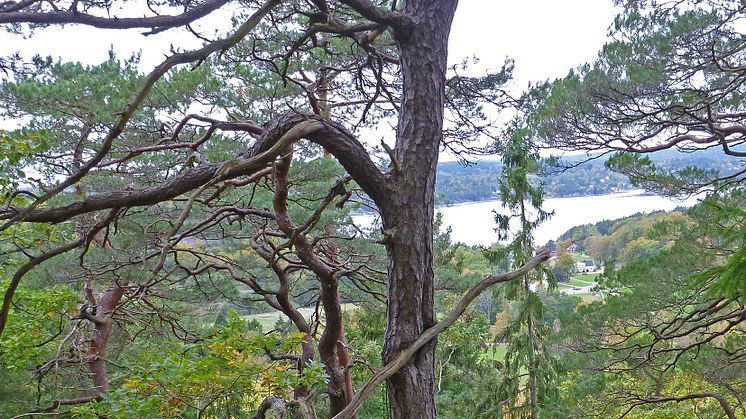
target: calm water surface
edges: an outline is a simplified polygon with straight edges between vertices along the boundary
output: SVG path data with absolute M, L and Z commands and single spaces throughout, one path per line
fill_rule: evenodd
M 679 206 L 691 206 L 698 202 L 696 197 L 682 202 L 654 195 L 643 195 L 641 190 L 614 194 L 597 196 L 545 199 L 544 211 L 554 211 L 554 216 L 540 225 L 535 233 L 535 242 L 540 245 L 558 237 L 570 228 L 579 225 L 628 216 L 640 212 L 646 213 L 662 210 L 669 211 Z M 446 207 L 440 207 L 435 210 L 443 214 L 443 224 L 452 228 L 451 238 L 453 242 L 460 242 L 470 245 L 488 245 L 497 241 L 493 211 L 505 213 L 499 200 L 462 204 Z M 355 222 L 361 225 L 369 225 L 374 221 L 372 216 L 355 216 Z

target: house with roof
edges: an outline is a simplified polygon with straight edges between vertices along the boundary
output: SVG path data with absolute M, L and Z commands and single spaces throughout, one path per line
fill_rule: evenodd
M 577 250 L 577 246 L 574 242 L 567 247 L 567 251 L 570 252 L 576 252 Z
M 576 271 L 579 273 L 584 273 L 595 272 L 597 268 L 596 267 L 593 260 L 584 260 L 580 261 L 576 261 Z

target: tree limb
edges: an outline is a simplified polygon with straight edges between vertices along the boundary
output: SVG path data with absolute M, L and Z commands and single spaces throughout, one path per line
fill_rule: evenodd
M 10 419 L 16 419 L 26 417 L 34 417 L 44 413 L 49 413 L 53 412 L 61 406 L 70 406 L 88 403 L 94 401 L 99 401 L 103 398 L 99 395 L 95 396 L 89 396 L 72 399 L 56 400 L 52 402 L 52 404 L 47 407 L 39 409 L 35 411 L 15 416 Z
M 79 215 L 109 208 L 125 208 L 151 205 L 171 199 L 212 182 L 236 178 L 240 176 L 251 175 L 265 168 L 266 164 L 281 154 L 284 147 L 305 138 L 321 145 L 335 156 L 355 180 L 379 205 L 386 199 L 384 175 L 379 171 L 359 141 L 342 126 L 319 117 L 290 113 L 279 118 L 269 125 L 262 137 L 247 154 L 225 162 L 195 167 L 160 185 L 140 190 L 125 190 L 99 194 L 61 207 L 36 208 L 32 206 L 25 208 L 12 207 L 6 210 L 0 211 L 0 219 L 9 219 L 13 221 L 21 217 L 26 222 L 45 222 L 58 223 Z
M 122 111 L 117 121 L 103 140 L 100 150 L 76 172 L 34 202 L 28 207 L 17 213 L 7 222 L 0 227 L 0 231 L 4 230 L 18 221 L 24 219 L 29 212 L 67 188 L 78 182 L 106 156 L 111 149 L 114 139 L 118 138 L 133 115 L 142 102 L 147 98 L 151 89 L 160 78 L 176 65 L 202 61 L 214 52 L 232 47 L 239 42 L 276 6 L 281 3 L 281 0 L 270 0 L 258 10 L 229 37 L 213 42 L 197 50 L 173 55 L 169 57 L 160 64 L 149 74 L 140 90 L 132 97 Z
M 410 17 L 400 12 L 389 11 L 381 9 L 372 2 L 368 0 L 339 0 L 353 9 L 364 17 L 372 21 L 387 25 L 393 28 L 398 34 L 406 36 L 411 30 L 414 23 Z
M 346 408 L 332 419 L 350 419 L 369 396 L 378 384 L 390 377 L 409 362 L 411 357 L 422 347 L 453 324 L 463 313 L 471 302 L 489 287 L 498 283 L 507 282 L 526 274 L 549 258 L 549 249 L 542 249 L 532 259 L 519 269 L 504 274 L 491 276 L 472 286 L 445 318 L 425 331 L 409 346 L 405 349 L 392 361 L 378 371 L 361 389 Z
M 70 10 L 58 10 L 47 12 L 25 12 L 21 11 L 7 12 L 0 11 L 0 24 L 11 24 L 24 23 L 45 25 L 80 24 L 105 29 L 153 28 L 150 34 L 159 32 L 176 27 L 186 25 L 207 15 L 227 4 L 231 0 L 209 0 L 179 15 L 162 15 L 136 18 L 102 17 Z
M 13 297 L 18 286 L 23 277 L 34 268 L 44 262 L 54 257 L 74 249 L 82 245 L 86 242 L 86 236 L 50 250 L 32 258 L 18 269 L 13 276 L 9 285 L 5 292 L 2 306 L 0 309 L 0 338 L 6 325 Z M 94 226 L 91 230 L 93 233 L 99 231 L 113 220 L 116 215 L 117 211 L 116 209 L 110 212 L 108 216 Z
M 626 417 L 627 414 L 636 407 L 641 405 L 648 404 L 668 402 L 680 402 L 694 399 L 709 398 L 713 398 L 717 400 L 726 415 L 730 419 L 736 419 L 736 416 L 733 410 L 728 403 L 724 396 L 718 393 L 710 392 L 703 392 L 701 393 L 693 393 L 688 395 L 682 396 L 654 397 L 654 398 L 644 399 L 634 403 L 620 418 Z

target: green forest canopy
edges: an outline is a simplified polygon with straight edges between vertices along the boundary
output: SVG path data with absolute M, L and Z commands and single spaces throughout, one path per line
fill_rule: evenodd
M 199 33 L 203 48 L 174 52 L 146 75 L 138 70 L 138 59 L 115 57 L 93 66 L 22 56 L 1 57 L 0 116 L 23 126 L 0 132 L 0 186 L 3 192 L 0 232 L 0 411 L 18 417 L 46 414 L 85 417 L 267 417 L 272 410 L 300 417 L 369 418 L 506 417 L 746 417 L 746 305 L 746 241 L 744 190 L 744 48 L 742 2 L 617 0 L 620 12 L 597 60 L 513 98 L 502 90 L 511 77 L 513 62 L 484 77 L 464 77 L 464 66 L 446 67 L 448 34 L 458 1 L 281 0 L 149 4 L 152 15 L 128 18 L 120 3 L 35 1 L 1 3 L 1 28 L 33 38 L 36 28 L 77 24 L 108 30 L 137 28 L 154 34 L 183 26 L 223 9 L 234 16 L 218 39 Z M 563 180 L 541 186 L 541 152 L 548 150 L 610 154 L 605 166 L 637 186 L 673 196 L 705 191 L 707 199 L 687 212 L 641 216 L 577 229 L 568 233 L 592 255 L 607 262 L 592 291 L 576 297 L 558 293 L 548 250 L 536 248 L 531 232 L 550 215 L 540 211 L 545 194 L 562 194 Z M 499 173 L 471 182 L 498 196 L 523 227 L 511 242 L 489 248 L 456 247 L 433 220 L 437 163 L 440 149 L 475 152 L 489 138 L 488 152 L 500 157 Z M 395 139 L 376 151 L 357 137 L 361 129 L 390 121 L 397 118 Z M 373 206 L 383 218 L 382 231 L 359 231 L 348 214 L 361 206 Z M 656 158 L 656 152 L 706 150 L 716 164 L 684 158 L 675 164 Z M 492 117 L 503 111 L 517 116 L 503 126 L 492 125 Z M 253 313 L 282 312 L 273 323 Z M 509 216 L 495 219 L 504 235 Z M 445 170 L 440 185 L 457 182 Z M 579 168 L 600 173 L 598 162 Z

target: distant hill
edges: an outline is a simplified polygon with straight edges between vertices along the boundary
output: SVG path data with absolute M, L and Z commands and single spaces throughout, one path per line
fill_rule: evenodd
M 443 162 L 438 165 L 436 188 L 436 199 L 439 206 L 465 202 L 497 199 L 497 184 L 501 169 L 501 163 L 497 161 L 481 161 L 467 167 L 457 162 Z M 535 178 L 535 182 L 544 182 L 545 189 L 549 197 L 564 197 L 598 195 L 628 190 L 633 187 L 626 177 L 611 171 L 604 166 L 607 156 L 602 156 L 556 174 Z M 662 167 L 673 170 L 693 165 L 709 169 L 716 169 L 724 173 L 732 171 L 742 163 L 738 158 L 725 158 L 720 150 L 700 150 L 695 153 L 684 153 L 674 150 L 667 150 L 649 155 L 651 159 Z M 586 156 L 572 156 L 565 159 L 566 164 L 580 163 L 590 158 Z

